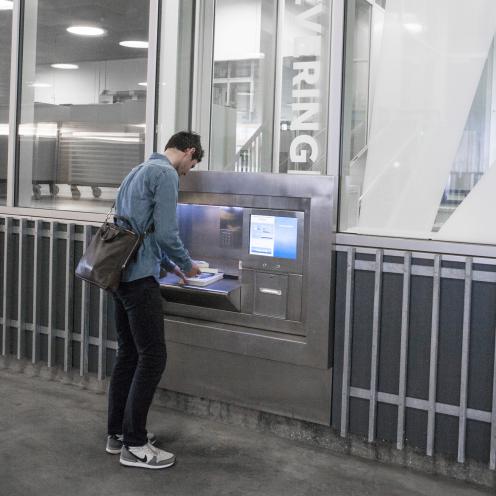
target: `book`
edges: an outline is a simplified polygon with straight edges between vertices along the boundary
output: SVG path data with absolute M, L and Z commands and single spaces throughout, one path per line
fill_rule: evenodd
M 203 272 L 195 277 L 187 277 L 186 280 L 187 285 L 200 286 L 206 286 L 215 282 L 222 279 L 224 274 L 216 272 L 215 274 Z

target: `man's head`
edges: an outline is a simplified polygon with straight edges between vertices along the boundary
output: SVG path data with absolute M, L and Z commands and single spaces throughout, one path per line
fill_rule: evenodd
M 203 157 L 204 152 L 201 145 L 200 137 L 197 133 L 185 131 L 182 131 L 172 135 L 165 147 L 165 154 L 179 175 L 186 175 Z

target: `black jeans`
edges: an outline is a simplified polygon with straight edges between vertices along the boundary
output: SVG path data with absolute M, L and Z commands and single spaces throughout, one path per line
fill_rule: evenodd
M 113 295 L 115 306 L 115 317 L 118 340 L 118 351 L 111 379 L 109 393 L 108 434 L 123 434 L 125 446 L 141 446 L 147 443 L 146 421 L 149 409 L 156 389 L 166 365 L 166 347 L 165 343 L 161 293 L 157 281 L 151 276 L 130 282 L 122 282 Z

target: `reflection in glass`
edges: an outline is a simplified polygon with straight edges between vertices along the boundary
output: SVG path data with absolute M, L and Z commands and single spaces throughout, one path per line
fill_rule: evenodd
M 493 224 L 496 147 L 495 95 L 496 81 L 493 19 L 496 14 L 496 5 L 491 5 L 490 11 L 480 6 L 461 4 L 459 9 L 449 10 L 449 0 L 441 0 L 425 10 L 418 2 L 386 2 L 385 8 L 360 0 L 348 0 L 347 5 L 346 63 L 343 112 L 342 157 L 340 199 L 340 231 L 354 233 L 494 244 L 496 240 L 494 230 L 487 227 Z M 438 20 L 443 17 L 441 29 Z
M 214 55 L 211 118 L 210 155 L 210 170 L 229 170 L 249 172 L 266 172 L 271 171 L 274 74 L 273 65 L 275 46 L 275 2 L 268 0 L 260 0 L 249 2 L 238 0 L 217 0 L 215 7 Z
M 149 2 L 124 0 L 112 3 L 112 9 L 104 4 L 87 5 L 75 0 L 69 0 L 62 3 L 52 0 L 39 0 L 33 4 L 28 0 L 25 5 L 20 123 L 19 127 L 18 192 L 17 202 L 19 206 L 88 211 L 105 211 L 113 200 L 118 186 L 129 170 L 143 160 L 146 95 L 146 87 L 139 83 L 146 81 Z M 123 40 L 137 40 L 142 44 L 133 47 L 120 45 Z M 73 26 L 80 28 L 91 27 L 91 36 L 81 29 L 68 31 Z
M 6 201 L 7 163 L 8 155 L 9 117 L 10 68 L 11 54 L 12 16 L 12 9 L 0 10 L 0 204 L 5 205 Z

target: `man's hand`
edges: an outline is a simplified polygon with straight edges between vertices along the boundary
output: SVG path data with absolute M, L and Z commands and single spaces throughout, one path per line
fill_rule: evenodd
M 186 272 L 186 276 L 189 277 L 194 277 L 199 274 L 201 274 L 201 271 L 199 267 L 196 263 L 193 262 L 192 266 L 190 270 L 191 271 Z
M 177 265 L 176 265 L 174 269 L 173 268 L 173 273 L 181 279 L 183 284 L 187 283 L 186 282 L 186 276 Z

